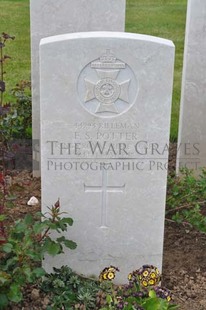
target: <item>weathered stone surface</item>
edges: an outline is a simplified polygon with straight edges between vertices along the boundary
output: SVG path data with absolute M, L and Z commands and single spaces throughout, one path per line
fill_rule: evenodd
M 49 271 L 53 265 L 68 265 L 78 272 L 89 276 L 98 274 L 105 266 L 112 265 L 119 267 L 121 271 L 117 278 L 117 282 L 122 283 L 126 282 L 128 273 L 144 264 L 155 264 L 161 269 L 163 244 L 165 198 L 166 190 L 168 150 L 167 146 L 169 139 L 174 53 L 174 44 L 170 41 L 152 37 L 133 34 L 104 32 L 80 33 L 46 38 L 41 41 L 41 130 L 42 212 L 60 197 L 62 211 L 66 211 L 74 220 L 74 225 L 68 232 L 68 237 L 77 242 L 78 248 L 73 251 L 67 251 L 60 257 L 46 259 L 44 263 Z
M 40 175 L 39 166 L 39 146 L 40 129 L 39 94 L 39 44 L 41 39 L 49 36 L 82 31 L 124 31 L 125 23 L 125 0 L 44 0 L 30 0 L 31 32 L 31 54 L 32 76 L 32 119 L 33 149 L 33 169 L 35 177 Z
M 181 167 L 186 167 L 193 170 L 197 173 L 199 173 L 201 167 L 206 167 L 206 55 L 206 2 L 203 0 L 189 0 L 188 5 L 186 29 L 185 47 L 182 84 L 182 88 L 179 125 L 178 149 L 177 160 L 177 173 Z

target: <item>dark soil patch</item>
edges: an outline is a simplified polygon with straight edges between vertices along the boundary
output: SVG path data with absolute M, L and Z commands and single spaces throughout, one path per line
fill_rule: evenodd
M 165 225 L 164 253 L 163 266 L 163 276 L 162 285 L 172 290 L 175 302 L 179 304 L 181 310 L 202 310 L 206 309 L 206 234 L 200 233 L 188 227 L 181 226 L 166 220 Z M 35 213 L 39 210 L 40 206 L 27 206 L 27 202 L 31 196 L 35 196 L 40 200 L 40 179 L 32 178 L 32 174 L 28 171 L 24 171 L 19 173 L 11 172 L 12 182 L 10 189 L 13 196 L 13 207 L 7 209 L 8 214 L 7 227 L 15 220 L 24 216 L 28 213 Z M 20 305 L 15 305 L 11 308 L 14 310 L 20 309 L 35 310 L 46 309 L 48 302 L 48 297 L 43 294 L 34 286 L 28 286 L 24 293 L 24 302 Z M 171 148 L 169 166 L 170 173 L 174 173 L 175 169 L 176 145 L 172 144 Z
M 163 263 L 163 285 L 173 291 L 176 303 L 180 304 L 180 309 L 185 310 L 201 310 L 206 309 L 206 239 L 206 235 L 179 225 L 172 223 L 167 223 L 166 221 L 165 230 L 164 250 Z

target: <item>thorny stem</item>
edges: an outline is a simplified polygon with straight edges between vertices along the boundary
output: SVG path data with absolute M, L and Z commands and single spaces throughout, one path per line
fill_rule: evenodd
M 3 83 L 4 76 L 3 59 L 3 45 L 1 44 L 4 44 L 5 40 L 3 42 L 2 37 L 0 37 L 0 69 L 0 79 Z M 0 146 L 0 150 L 2 154 L 2 159 L 3 171 L 3 177 L 5 176 L 5 171 L 4 152 L 4 143 L 1 143 Z M 5 180 L 3 179 L 3 207 L 5 203 L 6 188 L 5 187 Z M 3 105 L 3 90 L 1 91 L 0 102 L 0 107 L 4 106 Z M 0 113 L 0 120 L 1 118 L 2 117 Z
M 50 230 L 50 227 L 48 227 L 43 234 L 43 236 L 42 234 L 38 241 L 39 242 L 41 242 L 43 239 L 44 241 L 44 239 L 47 235 Z M 52 217 L 51 222 L 54 223 L 55 222 L 55 218 L 52 214 Z
M 166 214 L 178 211 L 182 209 L 187 209 L 194 208 L 194 206 L 189 204 L 185 204 L 187 205 L 183 205 L 179 207 L 177 207 L 173 209 L 169 210 L 165 213 L 168 213 Z M 206 201 L 201 201 L 196 203 L 199 205 L 204 204 L 206 203 Z
M 193 227 L 192 224 L 191 224 L 188 222 L 184 221 L 185 222 L 182 222 L 183 227 L 184 226 L 188 225 L 186 226 L 190 226 L 191 229 Z M 173 223 L 178 223 L 176 221 L 166 218 L 165 217 L 165 221 Z
M 181 199 L 184 199 L 188 197 L 189 196 L 191 196 L 191 194 L 195 194 L 195 190 L 191 191 L 189 192 L 191 193 L 186 194 L 181 197 Z M 169 201 L 173 199 L 173 197 L 172 196 L 168 198 L 167 201 Z
M 47 235 L 50 229 L 49 226 L 44 233 L 39 239 L 38 242 L 41 242 Z
M 5 179 L 6 172 L 5 155 L 6 152 L 5 147 L 5 143 L 1 141 L 0 142 L 0 158 L 1 156 L 0 160 L 2 161 L 2 173 L 0 169 L 0 171 L 2 174 L 3 195 L 2 204 L 3 211 L 6 203 L 7 187 Z M 2 87 L 0 97 L 0 108 L 3 107 L 4 85 L 4 57 L 3 48 L 7 38 L 3 36 L 4 40 L 0 35 L 0 80 L 2 83 Z M 0 222 L 0 238 L 1 236 L 1 235 L 6 238 L 3 222 Z M 3 114 L 4 113 L 0 114 L 0 121 L 3 117 Z M 8 38 L 14 39 L 14 37 L 11 37 L 7 35 Z
M 6 192 L 6 187 L 5 178 L 3 181 L 3 208 L 5 205 L 6 198 L 7 190 Z
M 3 188 L 3 198 L 1 204 L 1 208 L 2 206 L 1 212 L 3 213 L 5 207 L 6 201 L 6 196 L 7 192 L 5 178 L 5 168 L 4 153 L 4 149 L 3 152 L 3 160 L 2 158 L 3 166 L 3 172 L 2 174 L 3 178 L 2 182 Z M 4 243 L 7 237 L 6 234 L 5 229 L 4 222 L 0 222 L 0 244 Z
M 0 80 L 3 84 L 4 82 L 4 56 L 3 49 L 5 45 L 6 40 L 9 39 L 13 39 L 15 38 L 11 36 L 4 33 L 3 32 L 1 37 L 0 35 Z M 5 206 L 6 196 L 7 192 L 6 187 L 5 177 L 6 173 L 5 156 L 6 152 L 5 145 L 5 141 L 0 141 L 0 156 L 2 156 L 2 166 L 3 184 L 3 206 Z M 0 101 L 0 107 L 3 107 L 3 101 L 4 85 L 2 90 L 1 88 Z M 3 119 L 3 112 L 2 115 L 0 113 L 0 121 L 2 117 Z M 3 138 L 2 140 L 4 140 Z

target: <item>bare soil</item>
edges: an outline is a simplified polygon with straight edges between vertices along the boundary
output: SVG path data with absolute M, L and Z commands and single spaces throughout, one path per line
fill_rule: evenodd
M 206 310 L 206 234 L 201 233 L 194 230 L 189 227 L 185 227 L 172 222 L 168 219 L 165 220 L 165 230 L 164 249 L 162 285 L 170 289 L 174 295 L 174 301 L 180 305 L 180 310 Z M 31 171 L 23 171 L 19 173 L 11 171 L 12 184 L 10 190 L 13 196 L 13 207 L 7 209 L 8 216 L 7 227 L 17 219 L 24 217 L 28 213 L 34 213 L 39 210 L 39 206 L 28 206 L 27 202 L 31 196 L 37 197 L 40 202 L 41 197 L 40 188 L 40 179 L 32 177 Z M 23 309 L 33 310 L 36 309 L 46 309 L 48 302 L 48 297 L 41 293 L 37 287 L 33 286 L 28 286 L 24 293 L 25 297 L 22 304 L 12 306 L 12 310 Z M 171 148 L 169 166 L 169 172 L 173 173 L 175 168 L 176 146 L 173 144 Z

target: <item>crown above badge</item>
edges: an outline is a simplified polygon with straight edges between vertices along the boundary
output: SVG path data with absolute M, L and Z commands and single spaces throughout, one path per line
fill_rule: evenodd
M 124 69 L 125 67 L 125 63 L 122 62 L 116 59 L 116 58 L 110 51 L 110 49 L 107 49 L 105 54 L 104 54 L 97 60 L 91 63 L 91 68 L 100 69 Z

